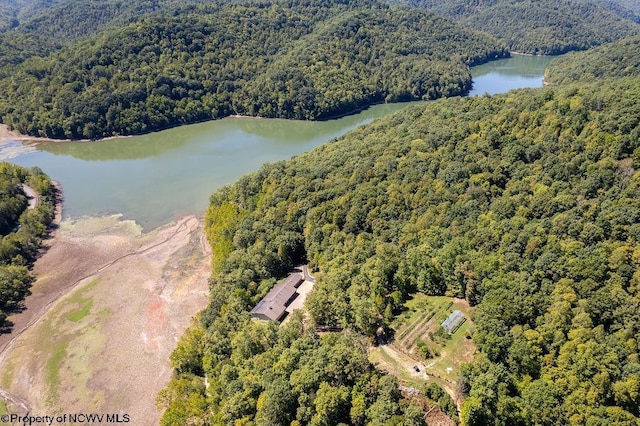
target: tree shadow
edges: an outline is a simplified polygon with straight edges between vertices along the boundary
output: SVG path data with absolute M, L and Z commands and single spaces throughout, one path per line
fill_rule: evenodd
M 13 329 L 14 323 L 5 318 L 1 318 L 0 321 L 0 335 L 7 334 L 11 333 Z
M 23 300 L 32 293 L 27 289 L 26 292 L 21 302 L 17 303 L 13 306 L 8 307 L 4 307 L 0 312 L 0 335 L 12 333 L 13 329 L 14 323 L 7 318 L 12 314 L 18 314 L 26 310 L 26 306 Z

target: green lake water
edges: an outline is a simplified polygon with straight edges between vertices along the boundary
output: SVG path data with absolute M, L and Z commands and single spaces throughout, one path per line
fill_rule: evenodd
M 549 63 L 554 58 L 547 56 L 534 56 L 514 55 L 510 58 L 492 62 L 478 66 L 472 68 L 473 82 L 473 88 L 470 93 L 471 96 L 476 95 L 503 93 L 513 89 L 532 87 L 541 87 L 545 69 Z
M 264 163 L 287 159 L 342 135 L 352 129 L 403 108 L 407 104 L 385 104 L 371 107 L 357 114 L 324 122 L 307 122 L 276 119 L 232 118 L 179 127 L 147 135 L 96 142 L 9 143 L 0 148 L 0 157 L 23 166 L 38 166 L 62 185 L 65 217 L 120 213 L 127 219 L 132 219 L 148 230 L 186 214 L 202 214 L 206 208 L 209 195 L 218 188 L 234 181 L 246 173 L 257 170 Z M 473 68 L 474 86 L 471 95 L 494 94 L 516 88 L 541 86 L 543 73 L 550 58 L 515 56 L 509 59 L 497 61 Z

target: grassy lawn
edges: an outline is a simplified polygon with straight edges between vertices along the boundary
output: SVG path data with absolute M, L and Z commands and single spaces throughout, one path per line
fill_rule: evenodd
M 370 348 L 369 353 L 369 361 L 378 369 L 387 372 L 397 378 L 402 385 L 422 390 L 427 383 L 434 383 L 441 387 L 452 398 L 456 405 L 460 403 L 456 391 L 456 385 L 462 365 L 473 360 L 476 349 L 470 337 L 473 333 L 473 324 L 471 320 L 472 308 L 464 300 L 441 296 L 427 296 L 423 294 L 416 294 L 404 304 L 404 309 L 390 325 L 393 337 L 389 344 Z M 455 310 L 460 310 L 466 319 L 451 336 L 440 325 Z M 452 424 L 444 413 L 438 410 L 431 415 L 441 420 L 445 418 L 445 423 L 440 423 L 438 419 L 432 424 Z M 419 349 L 427 347 L 433 355 L 427 359 Z
M 441 378 L 424 368 L 424 363 L 418 361 L 401 352 L 396 351 L 393 347 L 389 346 L 385 347 L 379 346 L 369 350 L 369 360 L 377 369 L 385 371 L 397 378 L 402 385 L 415 388 L 419 390 L 423 389 L 424 385 L 428 383 L 435 383 L 444 389 L 448 389 L 448 392 L 454 392 L 455 386 L 454 380 L 445 378 Z M 414 365 L 418 366 L 421 371 L 417 372 L 412 369 Z
M 464 363 L 472 360 L 475 347 L 470 339 L 466 339 L 467 332 L 471 332 L 473 327 L 468 321 L 465 321 L 444 345 L 440 347 L 440 356 L 428 361 L 426 365 L 432 365 L 429 369 L 431 373 L 440 377 L 451 380 L 456 380 L 461 366 Z

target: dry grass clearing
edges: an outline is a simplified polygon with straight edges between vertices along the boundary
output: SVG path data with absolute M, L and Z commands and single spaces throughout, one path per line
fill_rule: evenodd
M 161 415 L 155 408 L 155 396 L 170 378 L 169 354 L 193 316 L 206 305 L 208 299 L 209 251 L 204 239 L 200 219 L 190 216 L 146 234 L 131 221 L 122 221 L 117 217 L 87 218 L 73 222 L 62 222 L 56 240 L 36 265 L 39 278 L 33 289 L 33 297 L 51 296 L 51 291 L 61 291 L 64 295 L 41 307 L 44 312 L 35 311 L 23 331 L 9 341 L 0 357 L 0 386 L 28 402 L 32 415 L 75 412 L 129 414 L 131 425 L 156 425 Z

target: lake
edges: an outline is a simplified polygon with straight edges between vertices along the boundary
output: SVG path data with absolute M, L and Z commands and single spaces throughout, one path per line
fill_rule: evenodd
M 480 95 L 487 93 L 491 95 L 506 92 L 513 89 L 532 87 L 541 87 L 545 68 L 553 58 L 549 56 L 536 56 L 514 55 L 511 58 L 500 60 L 477 66 L 472 68 L 473 82 L 473 87 L 469 96 Z
M 286 159 L 310 150 L 355 128 L 403 108 L 408 104 L 382 104 L 373 106 L 357 114 L 329 121 L 311 122 L 275 119 L 243 118 L 231 118 L 180 127 L 145 135 L 98 142 L 66 142 L 10 143 L 0 149 L 0 156 L 22 166 L 38 166 L 62 186 L 64 198 L 64 217 L 120 213 L 127 219 L 132 219 L 149 230 L 186 214 L 202 214 L 206 208 L 209 196 L 214 190 L 234 181 L 246 173 L 257 170 L 264 163 Z M 517 88 L 542 86 L 543 71 L 551 58 L 545 57 L 515 56 L 508 59 L 496 61 L 473 68 L 474 86 L 471 95 L 494 94 Z

